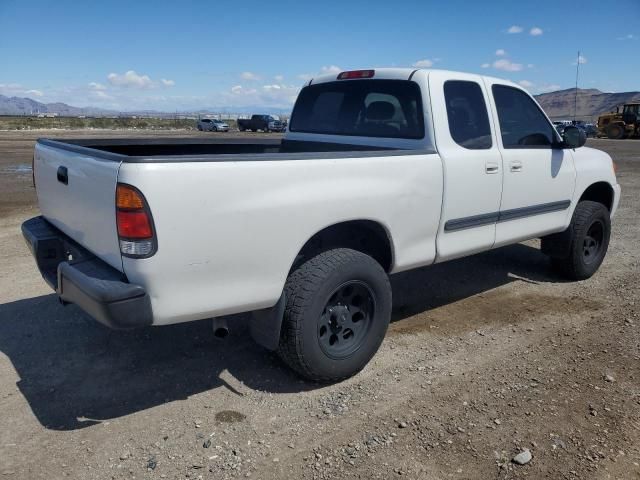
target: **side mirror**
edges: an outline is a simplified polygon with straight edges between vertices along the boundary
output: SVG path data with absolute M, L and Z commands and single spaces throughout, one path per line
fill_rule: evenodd
M 579 128 L 575 126 L 567 126 L 564 130 L 562 135 L 565 147 L 571 148 L 573 149 L 582 147 L 586 142 L 586 134 L 584 130 Z

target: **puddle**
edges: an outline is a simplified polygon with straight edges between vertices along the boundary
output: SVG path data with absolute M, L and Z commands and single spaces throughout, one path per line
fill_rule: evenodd
M 30 164 L 20 164 L 16 165 L 11 165 L 0 169 L 0 173 L 5 174 L 31 174 L 32 169 Z
M 215 416 L 215 419 L 220 422 L 227 423 L 235 423 L 243 421 L 246 417 L 245 415 L 239 412 L 230 410 L 219 411 Z

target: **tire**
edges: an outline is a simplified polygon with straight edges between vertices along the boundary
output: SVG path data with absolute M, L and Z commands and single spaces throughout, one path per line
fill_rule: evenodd
M 323 252 L 303 263 L 290 274 L 285 285 L 286 303 L 278 352 L 283 361 L 296 372 L 307 379 L 319 382 L 334 382 L 353 376 L 361 370 L 376 353 L 386 333 L 390 319 L 392 303 L 389 279 L 383 268 L 371 257 L 355 250 L 339 248 Z
M 569 229 L 560 236 L 556 241 L 565 243 L 558 250 L 567 252 L 564 256 L 551 258 L 554 269 L 570 280 L 585 280 L 595 274 L 605 258 L 609 243 L 611 229 L 609 211 L 603 204 L 591 201 L 582 201 L 576 206 Z
M 610 139 L 621 139 L 624 137 L 625 131 L 624 127 L 620 125 L 616 124 L 615 124 L 608 126 L 607 133 L 607 137 Z

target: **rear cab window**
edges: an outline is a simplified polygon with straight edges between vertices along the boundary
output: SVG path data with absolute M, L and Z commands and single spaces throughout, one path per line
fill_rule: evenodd
M 294 107 L 289 128 L 293 132 L 349 136 L 421 139 L 425 136 L 424 118 L 420 88 L 417 83 L 406 80 L 384 80 L 369 79 L 338 81 L 307 86 L 300 93 Z

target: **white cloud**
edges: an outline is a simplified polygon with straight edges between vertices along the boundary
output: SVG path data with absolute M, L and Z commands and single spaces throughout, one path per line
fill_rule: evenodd
M 428 68 L 432 67 L 434 62 L 431 60 L 427 59 L 423 59 L 415 62 L 412 66 L 418 68 Z
M 243 89 L 244 88 L 240 85 L 236 85 L 232 87 L 231 88 L 231 92 L 234 93 L 238 93 L 242 91 Z
M 170 87 L 175 86 L 175 82 L 174 80 L 166 79 L 162 78 L 161 81 L 162 85 L 168 87 Z
M 335 65 L 331 65 L 329 66 L 325 66 L 321 67 L 320 74 L 334 74 L 339 73 L 343 70 L 341 68 Z
M 281 82 L 284 80 L 284 76 L 282 75 L 275 75 L 274 78 L 276 81 Z
M 512 72 L 516 71 L 520 71 L 523 69 L 523 65 L 518 63 L 514 63 L 507 59 L 500 59 L 493 62 L 493 68 L 500 70 Z
M 7 84 L 0 84 L 0 94 L 8 96 L 29 97 L 44 97 L 44 91 L 37 89 L 30 89 L 18 83 L 9 83 Z
M 518 82 L 519 85 L 523 87 L 528 89 L 534 86 L 534 83 L 531 82 L 527 80 L 522 80 Z
M 633 40 L 637 38 L 634 34 L 629 34 L 619 37 L 617 37 L 617 40 Z
M 485 68 L 485 69 L 490 67 L 491 65 L 488 63 L 483 63 L 481 66 L 481 68 Z
M 515 34 L 520 33 L 523 31 L 523 27 L 516 25 L 512 25 L 507 31 L 507 33 L 511 34 Z
M 107 76 L 108 82 L 115 86 L 119 86 L 135 88 L 149 88 L 153 86 L 153 82 L 148 75 L 139 75 L 133 70 L 129 70 L 123 74 L 111 73 Z
M 541 93 L 545 93 L 555 91 L 561 89 L 561 86 L 557 84 L 545 84 L 536 89 Z
M 582 55 L 579 55 L 576 61 L 573 62 L 572 65 L 582 64 L 586 64 L 587 62 L 587 58 Z
M 91 92 L 90 91 L 90 95 L 99 99 L 109 99 L 113 98 L 104 91 L 100 90 L 95 90 Z
M 92 90 L 97 90 L 95 91 L 102 90 L 106 90 L 107 87 L 104 85 L 100 83 L 96 82 L 90 82 L 88 85 L 88 87 Z
M 260 79 L 260 76 L 254 73 L 249 71 L 246 71 L 241 73 L 240 77 L 244 80 L 251 81 L 255 81 Z
M 530 29 L 529 34 L 532 36 L 539 36 L 543 34 L 543 30 L 541 28 L 537 27 L 534 27 Z
M 498 56 L 504 56 L 506 55 L 506 51 L 503 49 L 499 49 L 495 51 L 495 55 Z
M 312 79 L 314 75 L 306 73 L 304 74 L 302 74 L 298 75 L 298 78 L 304 81 L 308 81 Z
M 273 90 L 279 90 L 283 87 L 282 86 L 277 84 L 274 84 L 270 85 L 265 85 L 262 87 L 263 89 L 268 91 Z

